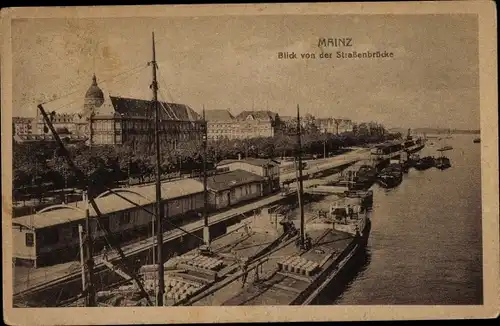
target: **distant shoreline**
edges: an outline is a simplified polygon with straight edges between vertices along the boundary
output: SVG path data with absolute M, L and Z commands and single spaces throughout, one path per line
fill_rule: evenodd
M 423 134 L 421 133 L 430 134 L 480 134 L 480 130 L 472 130 L 452 129 L 448 129 L 426 128 L 417 128 L 413 129 L 412 127 L 411 132 L 414 133 Z M 390 132 L 394 132 L 407 133 L 408 129 L 402 128 L 393 128 L 389 129 Z

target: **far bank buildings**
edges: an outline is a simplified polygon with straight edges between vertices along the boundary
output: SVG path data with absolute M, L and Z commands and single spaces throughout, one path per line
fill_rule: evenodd
M 94 75 L 90 86 L 85 94 L 83 108 L 77 109 L 78 113 L 56 114 L 52 117 L 52 123 L 62 138 L 72 141 L 85 141 L 93 145 L 111 145 L 147 143 L 152 143 L 154 132 L 152 101 L 146 100 L 106 95 L 98 85 L 96 76 Z M 293 121 L 294 117 L 280 117 L 277 113 L 267 110 L 255 110 L 243 111 L 234 117 L 228 110 L 206 110 L 208 140 L 231 139 L 243 139 L 261 137 L 272 137 L 283 130 L 283 126 Z M 187 105 L 175 103 L 158 102 L 160 106 L 161 132 L 170 146 L 174 148 L 181 142 L 196 140 L 201 140 L 203 136 L 203 123 L 201 115 Z M 15 140 L 19 142 L 33 142 L 52 139 L 51 133 L 46 131 L 45 124 L 40 114 L 35 118 L 13 117 L 13 129 Z M 348 131 L 352 131 L 353 125 L 350 120 L 329 118 L 316 120 L 319 131 L 337 134 Z

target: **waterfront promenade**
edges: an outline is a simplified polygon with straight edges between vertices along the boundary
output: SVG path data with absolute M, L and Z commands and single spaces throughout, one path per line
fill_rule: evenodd
M 14 278 L 14 294 L 16 295 L 47 287 L 79 277 L 81 270 L 79 262 L 74 261 L 67 263 L 33 269 L 19 267 L 15 267 Z M 304 171 L 304 177 L 307 178 L 312 174 L 338 167 L 364 159 L 369 158 L 369 149 L 357 149 L 351 152 L 331 158 L 320 159 L 314 160 L 313 164 L 309 163 L 309 169 Z M 214 214 L 209 217 L 209 224 L 213 225 L 235 217 L 244 214 L 251 212 L 265 206 L 278 202 L 285 197 L 281 194 L 275 194 L 241 206 L 233 208 L 223 212 Z M 126 257 L 131 256 L 152 248 L 153 246 L 153 237 L 130 244 L 121 247 Z M 185 230 L 189 232 L 195 232 L 203 229 L 203 220 L 199 220 L 180 226 Z M 163 233 L 164 242 L 172 241 L 185 233 L 177 228 Z M 101 255 L 95 255 L 96 269 L 104 267 Z M 296 178 L 295 172 L 282 175 L 282 180 L 292 180 Z M 113 252 L 108 254 L 108 260 L 112 260 L 118 258 L 118 254 Z M 295 194 L 295 184 L 293 184 L 290 191 L 286 196 L 291 196 Z M 315 180 L 308 180 L 309 183 Z
M 308 179 L 310 175 L 312 175 L 331 169 L 356 162 L 360 160 L 369 159 L 370 155 L 370 148 L 357 148 L 352 151 L 338 156 L 327 158 L 306 161 L 308 165 L 308 168 L 303 170 L 304 179 Z M 280 183 L 292 181 L 296 179 L 296 173 L 295 171 L 287 173 L 280 175 Z

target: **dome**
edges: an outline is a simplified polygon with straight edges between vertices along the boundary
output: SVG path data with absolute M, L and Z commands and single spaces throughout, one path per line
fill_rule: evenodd
M 85 95 L 84 104 L 84 115 L 86 116 L 91 113 L 95 111 L 95 109 L 99 107 L 103 104 L 104 100 L 104 94 L 102 90 L 98 87 L 95 74 L 94 73 L 92 83 Z
M 92 99 L 104 99 L 104 95 L 102 90 L 98 87 L 95 74 L 94 73 L 92 83 L 90 87 L 87 91 L 85 95 L 85 98 Z

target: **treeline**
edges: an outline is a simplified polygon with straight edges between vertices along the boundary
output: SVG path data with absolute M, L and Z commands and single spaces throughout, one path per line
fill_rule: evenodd
M 125 144 L 121 146 L 90 146 L 80 145 L 66 145 L 76 165 L 92 182 L 96 191 L 100 192 L 104 186 L 114 187 L 119 183 L 133 178 L 141 182 L 153 181 L 155 170 L 155 157 L 152 144 Z M 14 195 L 20 196 L 24 194 L 41 195 L 48 190 L 75 187 L 79 187 L 74 173 L 69 167 L 55 143 L 13 143 L 13 185 L 16 190 Z M 207 145 L 207 169 L 214 169 L 217 162 L 226 159 L 246 157 L 279 158 L 296 155 L 297 137 L 291 133 L 278 135 L 274 137 L 239 140 L 227 140 L 209 141 Z M 316 154 L 321 157 L 327 153 L 347 147 L 363 145 L 396 138 L 401 135 L 388 134 L 383 130 L 374 129 L 370 132 L 354 132 L 337 135 L 305 130 L 302 136 L 303 154 Z M 194 141 L 180 144 L 174 148 L 168 143 L 161 143 L 161 172 L 164 178 L 181 173 L 199 173 L 203 168 L 203 143 Z

